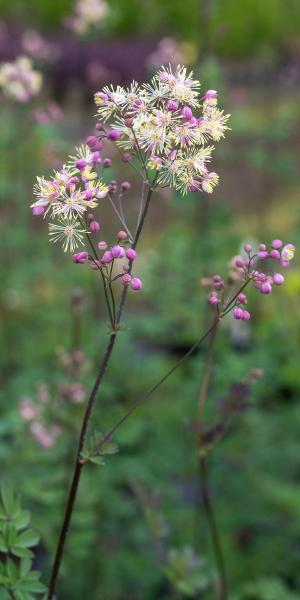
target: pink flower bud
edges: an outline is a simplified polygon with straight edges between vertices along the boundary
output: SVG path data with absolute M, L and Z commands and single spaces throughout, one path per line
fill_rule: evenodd
M 284 282 L 284 276 L 282 274 L 278 273 L 274 273 L 273 280 L 275 284 L 279 286 L 283 284 Z
M 251 315 L 250 314 L 247 310 L 243 310 L 243 314 L 242 319 L 248 321 L 251 319 Z
M 169 111 L 174 111 L 178 110 L 178 103 L 172 100 L 170 100 L 169 102 L 168 100 L 167 107 Z
M 245 263 L 244 264 L 244 260 L 240 257 L 237 257 L 235 260 L 235 266 L 239 268 L 243 268 Z
M 39 216 L 43 214 L 45 210 L 45 207 L 41 206 L 42 205 L 37 205 L 32 208 L 32 214 L 35 216 Z
M 138 291 L 142 289 L 142 282 L 139 278 L 135 277 L 134 276 L 131 280 L 131 287 L 134 291 Z
M 108 134 L 108 138 L 113 141 L 119 140 L 121 136 L 121 132 L 118 130 L 111 130 Z
M 261 293 L 264 294 L 270 294 L 272 291 L 272 285 L 268 282 L 263 282 L 260 288 Z
M 127 163 L 131 161 L 132 159 L 132 154 L 128 152 L 125 152 L 122 156 L 122 161 L 125 163 Z
M 247 304 L 247 298 L 245 294 L 241 293 L 239 295 L 238 293 L 237 300 L 243 304 Z
M 221 276 L 217 274 L 218 275 L 213 276 L 213 281 L 214 283 L 218 283 L 222 281 L 222 280 Z
M 86 143 L 92 152 L 95 152 L 101 150 L 103 147 L 103 142 L 100 140 L 95 136 L 88 136 L 86 139 Z
M 127 286 L 131 284 L 132 279 L 131 275 L 127 274 L 124 274 L 121 279 L 121 280 L 123 284 L 123 285 Z
M 87 262 L 88 260 L 88 253 L 86 252 L 78 252 L 80 253 L 75 253 L 72 257 L 73 262 L 79 264 L 83 264 Z
M 91 233 L 96 234 L 100 231 L 100 224 L 96 220 L 92 220 L 89 225 L 89 229 Z
M 250 254 L 252 251 L 252 245 L 250 244 L 245 244 L 244 247 L 245 252 L 248 254 Z
M 244 312 L 242 308 L 236 307 L 235 309 L 234 307 L 233 314 L 234 318 L 237 320 L 243 319 L 243 316 Z
M 193 115 L 192 111 L 189 106 L 185 106 L 182 110 L 181 113 L 184 118 L 188 121 L 190 121 L 192 119 Z
M 117 235 L 118 239 L 121 240 L 126 240 L 128 236 L 126 232 L 122 230 L 120 230 Z
M 265 251 L 267 249 L 265 244 L 260 244 L 259 247 L 260 252 L 261 251 Z
M 101 262 L 105 264 L 112 262 L 113 258 L 112 252 L 110 251 L 105 251 L 102 257 Z
M 131 248 L 127 249 L 126 250 L 126 254 L 127 258 L 131 261 L 134 261 L 136 258 L 137 254 L 135 250 Z
M 278 250 L 275 249 L 270 252 L 270 256 L 271 258 L 276 260 L 280 260 L 280 254 Z
M 96 151 L 92 153 L 92 162 L 95 164 L 99 164 L 101 163 L 101 159 L 100 154 L 98 151 Z
M 273 240 L 271 243 L 272 248 L 277 249 L 277 250 L 281 248 L 283 244 L 284 243 L 280 240 Z
M 126 127 L 131 128 L 133 124 L 134 121 L 133 118 L 128 117 L 124 119 L 124 123 Z
M 80 170 L 84 169 L 88 164 L 88 162 L 84 159 L 78 159 L 76 163 L 76 167 Z
M 111 167 L 112 163 L 111 159 L 110 158 L 106 158 L 102 161 L 104 162 L 102 163 L 104 168 L 108 168 Z
M 209 90 L 205 93 L 204 98 L 205 100 L 210 99 L 218 98 L 217 97 L 218 94 L 216 90 Z
M 258 252 L 258 258 L 261 260 L 265 260 L 269 257 L 269 253 L 267 251 L 263 250 Z
M 131 188 L 131 184 L 127 181 L 125 181 L 121 183 L 121 188 L 123 192 L 127 191 Z
M 108 244 L 104 241 L 100 241 L 98 244 L 98 248 L 101 250 L 106 250 L 108 248 Z
M 125 252 L 124 248 L 118 245 L 117 245 L 112 248 L 111 253 L 113 257 L 113 258 L 117 259 L 122 258 L 125 256 Z
M 215 305 L 216 305 L 220 303 L 220 299 L 218 298 L 217 294 L 213 294 L 213 292 L 209 297 L 209 303 L 214 306 Z

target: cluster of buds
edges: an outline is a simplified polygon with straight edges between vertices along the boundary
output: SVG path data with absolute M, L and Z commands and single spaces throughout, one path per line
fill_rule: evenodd
M 103 251 L 102 257 L 99 260 L 87 252 L 79 252 L 74 254 L 72 258 L 73 262 L 77 264 L 84 264 L 89 263 L 90 267 L 95 270 L 102 270 L 105 278 L 109 278 L 111 283 L 119 278 L 123 286 L 130 286 L 132 290 L 137 291 L 142 290 L 142 282 L 140 278 L 133 276 L 131 272 L 132 266 L 137 256 L 137 251 L 130 247 L 130 243 L 128 239 L 128 235 L 125 231 L 121 230 L 117 234 L 117 243 L 113 245 L 109 245 L 106 241 L 102 240 L 98 242 L 97 246 L 99 250 Z M 100 224 L 94 218 L 92 214 L 87 216 L 90 220 L 89 227 L 90 233 L 98 233 L 100 230 Z M 123 261 L 122 270 L 116 274 L 112 275 L 113 268 L 118 264 L 121 259 Z M 108 270 L 108 265 L 110 265 L 110 273 Z
M 271 293 L 273 289 L 273 285 L 280 286 L 284 283 L 284 276 L 272 268 L 274 262 L 284 268 L 288 267 L 295 254 L 295 246 L 290 243 L 284 245 L 281 240 L 276 239 L 271 242 L 269 247 L 265 244 L 260 244 L 257 252 L 253 254 L 253 249 L 251 244 L 245 244 L 244 249 L 245 257 L 238 256 L 234 259 L 232 267 L 236 269 L 238 275 L 233 278 L 241 283 L 241 289 L 230 301 L 225 296 L 225 285 L 220 275 L 215 275 L 210 282 L 211 290 L 209 296 L 209 303 L 214 306 L 222 317 L 229 312 L 233 311 L 233 317 L 237 320 L 250 320 L 251 316 L 249 312 L 245 307 L 248 303 L 248 299 L 243 290 L 251 282 L 262 294 L 267 295 Z M 266 263 L 266 267 L 262 272 L 261 263 Z
M 183 195 L 188 191 L 203 191 L 211 193 L 219 178 L 215 172 L 209 171 L 208 167 L 214 147 L 206 144 L 211 140 L 217 142 L 223 137 L 227 128 L 226 123 L 229 117 L 217 108 L 217 91 L 209 90 L 202 97 L 199 92 L 200 83 L 193 78 L 193 72 L 187 73 L 186 68 L 178 66 L 173 74 L 171 67 L 167 69 L 163 67 L 156 73 L 151 83 L 140 86 L 134 82 L 128 90 L 120 86 L 115 88 L 107 86 L 94 95 L 100 121 L 99 126 L 111 141 L 115 142 L 119 148 L 127 152 L 143 156 L 144 163 L 149 169 L 157 172 L 157 185 L 176 187 Z M 109 121 L 110 130 L 106 131 L 104 124 Z

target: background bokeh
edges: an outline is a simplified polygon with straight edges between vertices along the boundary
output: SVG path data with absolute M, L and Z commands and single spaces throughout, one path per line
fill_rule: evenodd
M 74 380 L 68 353 L 79 349 L 86 355 L 75 380 L 89 390 L 107 338 L 105 309 L 93 271 L 75 266 L 57 246 L 48 244 L 46 224 L 31 216 L 32 188 L 36 175 L 46 175 L 63 163 L 76 144 L 95 131 L 93 93 L 104 84 L 146 80 L 160 63 L 190 63 L 205 89 L 217 89 L 225 113 L 231 113 L 230 130 L 215 152 L 214 168 L 220 175 L 220 184 L 212 196 L 161 194 L 153 203 L 138 258 L 139 273 L 145 282 L 142 294 L 130 296 L 125 321 L 93 421 L 94 428 L 106 430 L 136 396 L 153 383 L 196 338 L 211 316 L 200 278 L 216 272 L 225 273 L 229 261 L 245 243 L 281 238 L 296 245 L 300 242 L 299 140 L 300 136 L 300 5 L 298 0 L 163 0 L 111 0 L 100 22 L 82 30 L 74 20 L 77 5 L 71 0 L 0 0 L 0 61 L 12 60 L 22 53 L 33 58 L 35 68 L 43 72 L 42 92 L 26 104 L 1 97 L 0 315 L 1 319 L 0 474 L 10 478 L 32 514 L 32 523 L 42 538 L 35 561 L 46 583 L 63 510 L 84 397 L 80 384 L 72 401 L 64 396 L 64 387 Z M 88 467 L 83 477 L 60 584 L 58 600 L 140 600 L 182 598 L 213 599 L 210 581 L 215 569 L 200 499 L 196 448 L 191 424 L 195 418 L 205 350 L 204 345 L 117 434 L 120 453 L 107 458 L 105 467 Z M 283 287 L 267 298 L 251 293 L 251 323 L 225 322 L 219 335 L 208 415 L 213 420 L 215 408 L 233 383 L 241 383 L 252 369 L 262 369 L 265 373 L 250 390 L 248 409 L 236 417 L 224 439 L 216 445 L 210 459 L 211 487 L 222 537 L 232 600 L 295 600 L 300 597 L 300 371 L 299 366 L 300 318 L 300 272 L 297 258 Z M 20 411 L 26 397 L 42 405 L 47 426 L 62 428 L 48 448 L 40 445 Z M 131 219 L 139 185 L 126 166 L 113 157 L 113 175 L 117 180 L 129 179 L 133 185 L 125 207 Z M 101 220 L 103 239 L 110 239 L 118 226 L 110 207 L 103 205 Z

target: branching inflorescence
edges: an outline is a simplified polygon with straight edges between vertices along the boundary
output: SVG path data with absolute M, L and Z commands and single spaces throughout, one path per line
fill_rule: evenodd
M 32 206 L 33 215 L 49 217 L 49 234 L 52 242 L 61 242 L 64 252 L 71 251 L 73 263 L 91 267 L 101 278 L 111 327 L 108 343 L 87 403 L 80 432 L 72 480 L 54 562 L 47 599 L 51 600 L 55 592 L 67 534 L 72 517 L 82 470 L 86 462 L 94 462 L 103 447 L 139 406 L 147 400 L 189 357 L 204 340 L 215 335 L 220 320 L 231 311 L 235 319 L 250 320 L 250 314 L 246 309 L 247 299 L 244 290 L 251 281 L 262 294 L 270 294 L 273 284 L 281 285 L 285 279 L 280 273 L 262 269 L 261 264 L 270 260 L 287 268 L 296 250 L 292 244 L 283 245 L 280 240 L 274 240 L 269 248 L 262 244 L 254 254 L 250 243 L 244 246 L 245 256 L 235 258 L 230 268 L 229 283 L 235 283 L 236 291 L 229 293 L 220 275 L 215 276 L 207 283 L 212 287 L 208 300 L 214 308 L 212 323 L 187 352 L 169 370 L 164 376 L 134 402 L 112 428 L 87 451 L 86 438 L 96 399 L 112 355 L 117 334 L 120 328 L 128 288 L 138 292 L 142 287 L 142 280 L 133 274 L 137 253 L 136 249 L 145 221 L 153 192 L 166 187 L 174 188 L 183 195 L 189 192 L 212 192 L 219 179 L 218 175 L 208 168 L 214 148 L 212 144 L 225 136 L 229 116 L 217 107 L 217 92 L 212 89 L 201 95 L 199 91 L 200 84 L 186 68 L 178 66 L 174 73 L 170 68 L 160 68 L 150 84 L 140 85 L 134 82 L 128 89 L 107 87 L 95 94 L 98 118 L 97 135 L 89 136 L 85 144 L 78 147 L 61 170 L 55 171 L 50 179 L 38 178 L 35 188 L 36 199 Z M 128 224 L 123 205 L 123 197 L 132 187 L 127 180 L 120 184 L 106 176 L 113 161 L 104 152 L 109 141 L 117 149 L 123 162 L 129 165 L 142 177 L 142 189 L 134 226 Z M 109 201 L 122 226 L 112 243 L 100 239 L 101 219 L 95 216 L 95 211 L 102 203 Z M 120 282 L 121 292 L 117 303 L 116 287 Z

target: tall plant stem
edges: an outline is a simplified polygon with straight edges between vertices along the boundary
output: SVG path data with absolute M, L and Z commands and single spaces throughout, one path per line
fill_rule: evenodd
M 210 534 L 218 575 L 218 587 L 217 596 L 218 600 L 227 600 L 228 596 L 228 590 L 227 577 L 221 542 L 217 522 L 209 489 L 209 484 L 207 470 L 207 464 L 205 447 L 203 438 L 204 432 L 204 419 L 205 405 L 212 374 L 215 345 L 219 321 L 212 331 L 210 336 L 210 340 L 206 362 L 204 375 L 200 389 L 199 396 L 199 423 L 200 427 L 199 436 L 199 468 L 201 480 L 201 494 Z
M 127 287 L 124 285 L 116 317 L 115 328 L 111 333 L 95 382 L 90 395 L 82 422 L 72 480 L 63 521 L 59 537 L 52 570 L 47 598 L 48 600 L 52 600 L 55 592 L 66 540 L 73 513 L 83 465 L 81 461 L 81 455 L 84 445 L 89 423 L 94 407 L 98 391 L 103 381 L 105 373 L 109 364 L 113 351 L 117 335 L 119 330 L 127 294 Z M 151 199 L 153 188 L 149 186 L 147 197 L 138 227 L 132 244 L 132 248 L 136 248 L 141 234 Z M 132 267 L 132 262 L 129 262 L 129 273 Z
M 228 590 L 227 577 L 221 542 L 219 532 L 209 489 L 207 470 L 206 458 L 204 454 L 200 454 L 199 461 L 199 465 L 201 480 L 201 491 L 203 503 L 211 538 L 219 579 L 217 596 L 218 600 L 228 600 Z

